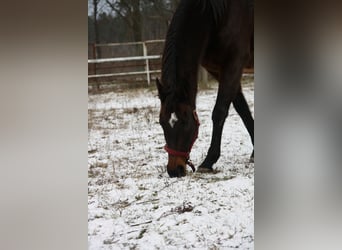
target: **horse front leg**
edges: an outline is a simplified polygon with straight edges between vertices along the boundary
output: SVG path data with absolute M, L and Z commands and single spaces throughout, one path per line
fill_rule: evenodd
M 232 63 L 221 68 L 220 73 L 214 75 L 219 82 L 218 92 L 216 102 L 212 114 L 212 118 L 213 126 L 211 142 L 208 151 L 207 155 L 205 159 L 201 164 L 198 169 L 199 172 L 209 172 L 213 170 L 213 165 L 216 163 L 220 156 L 221 144 L 222 133 L 225 121 L 228 115 L 230 105 L 236 97 L 241 87 L 240 79 L 241 79 L 243 67 L 243 57 L 239 58 L 232 58 Z
M 201 172 L 211 171 L 213 170 L 212 166 L 216 163 L 220 156 L 221 142 L 223 128 L 227 115 L 228 117 L 228 112 L 231 101 L 226 99 L 222 96 L 218 95 L 214 109 L 212 113 L 212 117 L 213 127 L 212 136 L 210 146 L 206 157 L 202 164 L 199 166 L 198 171 Z

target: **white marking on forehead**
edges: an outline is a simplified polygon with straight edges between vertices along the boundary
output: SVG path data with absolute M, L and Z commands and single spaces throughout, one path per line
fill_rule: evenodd
M 173 128 L 175 124 L 178 120 L 177 116 L 176 115 L 174 111 L 171 115 L 170 120 L 169 118 L 169 123 L 172 128 Z

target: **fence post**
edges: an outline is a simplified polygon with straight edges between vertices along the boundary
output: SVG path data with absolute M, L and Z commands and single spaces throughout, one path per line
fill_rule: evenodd
M 145 69 L 147 76 L 147 80 L 149 86 L 150 84 L 150 74 L 149 65 L 149 61 L 147 58 L 145 61 L 146 67 L 145 65 Z M 144 42 L 142 43 L 143 47 L 143 56 L 146 57 L 147 55 L 147 50 L 146 43 Z
M 92 59 L 97 59 L 96 54 L 96 47 L 95 43 L 92 43 L 92 52 L 93 54 Z M 92 64 L 94 65 L 94 68 L 93 69 L 96 76 L 96 63 Z
M 92 44 L 93 52 L 93 59 L 97 59 L 98 58 L 97 56 L 97 52 L 96 43 L 94 43 Z M 96 91 L 99 91 L 100 88 L 99 83 L 97 77 L 95 80 L 95 87 Z M 94 72 L 96 76 L 97 73 L 97 65 L 98 64 L 94 63 Z

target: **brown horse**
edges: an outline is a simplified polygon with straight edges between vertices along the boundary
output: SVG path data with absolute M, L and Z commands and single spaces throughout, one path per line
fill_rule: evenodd
M 161 105 L 160 114 L 160 123 L 163 129 L 166 142 L 165 149 L 168 153 L 167 171 L 170 177 L 186 176 L 186 165 L 190 165 L 195 170 L 189 159 L 191 148 L 197 137 L 199 125 L 196 110 L 197 80 L 199 65 L 204 66 L 207 70 L 219 83 L 217 99 L 212 115 L 213 127 L 211 142 L 206 158 L 200 166 L 199 170 L 211 171 L 214 163 L 218 160 L 220 154 L 222 130 L 231 102 L 242 119 L 250 135 L 254 146 L 254 121 L 241 89 L 241 78 L 244 66 L 250 57 L 254 41 L 254 3 L 250 0 L 182 0 L 179 5 L 174 15 L 168 30 L 162 60 L 162 74 L 161 81 L 156 80 Z M 254 149 L 252 155 L 254 158 Z

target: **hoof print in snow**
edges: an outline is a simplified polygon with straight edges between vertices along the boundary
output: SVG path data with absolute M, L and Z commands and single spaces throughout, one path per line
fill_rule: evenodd
M 211 168 L 201 167 L 200 166 L 197 170 L 198 173 L 212 173 L 215 171 Z
M 222 172 L 221 170 L 209 168 L 199 167 L 196 172 L 200 173 L 204 173 L 215 174 Z

